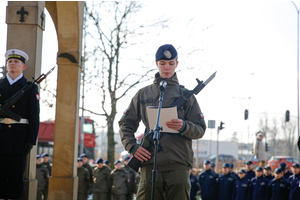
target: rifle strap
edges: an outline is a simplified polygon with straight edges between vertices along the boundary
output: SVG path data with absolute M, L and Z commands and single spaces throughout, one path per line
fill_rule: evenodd
M 185 102 L 189 99 L 184 95 L 187 90 L 188 89 L 184 89 L 186 88 L 182 85 L 180 85 L 180 94 L 182 98 L 183 98 Z

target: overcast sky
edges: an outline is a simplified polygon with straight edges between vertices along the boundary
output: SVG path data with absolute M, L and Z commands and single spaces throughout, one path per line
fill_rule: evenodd
M 147 47 L 147 51 L 153 52 L 153 58 L 158 47 L 163 44 L 170 43 L 178 48 L 179 58 L 178 69 L 182 70 L 178 74 L 180 84 L 184 85 L 189 89 L 193 89 L 196 83 L 195 79 L 206 80 L 213 72 L 217 71 L 217 77 L 196 97 L 204 114 L 206 120 L 216 120 L 217 126 L 222 120 L 225 124 L 225 129 L 220 132 L 220 140 L 229 139 L 234 131 L 238 131 L 238 138 L 248 142 L 248 132 L 250 136 L 250 142 L 254 139 L 254 133 L 259 130 L 258 126 L 259 118 L 267 114 L 270 120 L 277 118 L 279 127 L 284 117 L 285 111 L 289 110 L 296 124 L 297 107 L 297 13 L 293 4 L 289 1 L 265 2 L 259 2 L 243 3 L 235 1 L 216 3 L 195 3 L 187 1 L 179 3 L 168 1 L 164 3 L 153 2 L 147 3 L 143 11 L 136 20 L 162 15 L 171 18 L 168 30 L 163 30 L 159 37 L 151 37 Z M 46 20 L 46 29 L 44 33 L 42 72 L 45 72 L 55 65 L 57 49 L 55 28 L 48 13 Z M 5 63 L 4 55 L 6 48 L 6 34 L 5 13 L 7 2 L 0 1 L 0 23 L 1 29 L 0 58 L 1 63 Z M 130 98 L 125 99 L 119 103 L 116 124 L 123 110 L 127 108 Z M 41 107 L 41 121 L 54 117 L 54 112 Z M 216 138 L 216 129 L 208 130 L 205 139 Z M 202 49 L 187 58 L 182 55 L 193 48 Z M 249 122 L 243 119 L 244 109 L 249 109 Z M 57 71 L 51 74 L 51 80 L 55 80 Z M 144 49 L 140 49 L 140 55 L 129 55 L 131 56 L 142 56 Z M 204 31 L 205 27 L 211 27 Z

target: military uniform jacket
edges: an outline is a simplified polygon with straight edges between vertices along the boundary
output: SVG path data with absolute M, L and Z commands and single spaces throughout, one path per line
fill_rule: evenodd
M 87 163 L 82 165 L 84 166 L 83 167 L 87 169 L 89 172 L 89 179 L 91 185 L 93 182 L 93 168 Z
M 199 189 L 199 185 L 197 177 L 192 174 L 190 174 L 191 189 L 190 194 L 190 199 L 193 200 L 196 198 L 196 195 Z
M 268 175 L 270 176 L 266 176 L 264 177 L 268 179 L 268 183 L 270 183 L 274 178 L 274 176 L 272 175 Z
M 14 113 L 19 115 L 23 118 L 28 119 L 29 124 L 10 124 L 12 125 L 4 124 L 0 123 L 0 154 L 24 154 L 25 143 L 29 143 L 36 144 L 39 126 L 39 98 L 37 86 L 33 84 L 33 87 L 24 93 L 24 96 L 19 99 L 10 109 Z M 27 84 L 27 80 L 23 77 L 12 85 L 11 86 L 6 77 L 3 79 L 3 83 L 0 84 L 0 104 L 3 105 L 5 101 L 11 97 L 23 87 Z M 0 117 L 1 118 L 8 117 L 4 115 Z
M 42 164 L 38 165 L 36 165 L 36 178 L 38 181 L 38 191 L 43 191 L 45 190 L 47 185 L 48 185 L 49 177 L 49 172 L 47 168 Z
M 251 180 L 251 193 L 250 191 L 252 198 L 250 199 L 255 200 L 265 200 L 267 195 L 267 191 L 269 180 L 265 177 L 264 176 L 258 177 L 257 176 Z
M 254 171 L 252 170 L 248 171 L 246 171 L 246 175 L 245 178 L 249 180 L 252 180 L 256 175 Z
M 229 173 L 226 175 L 224 174 L 220 176 L 220 178 L 218 180 L 218 184 L 219 198 L 217 199 L 222 200 L 232 200 L 234 185 L 235 181 L 235 177 L 234 177 Z
M 250 180 L 244 177 L 245 178 L 240 179 L 239 177 L 235 182 L 233 192 L 233 200 L 249 200 L 251 199 L 250 190 L 250 184 L 251 186 Z
M 291 173 L 288 169 L 287 172 L 283 175 L 283 179 L 287 180 L 288 182 L 289 177 L 293 175 L 293 173 Z
M 78 168 L 77 168 L 78 184 L 78 194 L 86 194 L 88 193 L 90 180 L 89 179 L 90 177 L 89 172 L 86 168 L 82 167 Z
M 128 184 L 130 180 L 129 181 L 129 176 L 127 172 L 122 168 L 123 169 L 118 170 L 116 169 L 112 170 L 111 175 L 112 188 L 111 190 L 112 194 L 117 195 L 126 195 L 128 191 L 129 184 Z
M 300 198 L 300 173 L 296 174 L 298 175 L 292 174 L 294 175 L 290 176 L 289 181 L 290 192 L 289 193 L 289 200 L 299 200 Z
M 157 167 L 158 171 L 165 171 L 177 169 L 188 169 L 188 166 L 192 166 L 193 160 L 192 139 L 199 139 L 204 135 L 205 129 L 205 122 L 199 106 L 194 95 L 192 95 L 186 102 L 184 108 L 178 111 L 178 118 L 184 120 L 185 124 L 185 129 L 176 134 L 166 133 L 161 133 L 159 143 L 162 149 L 158 154 L 157 159 L 158 166 Z M 159 83 L 163 80 L 167 81 L 167 85 L 164 91 L 164 96 L 162 104 L 163 107 L 171 106 L 175 100 L 181 96 L 181 89 L 176 74 L 172 77 L 168 79 L 163 79 L 159 77 L 159 73 L 156 73 L 153 84 L 140 89 L 132 99 L 128 108 L 119 122 L 120 134 L 123 145 L 128 152 L 132 153 L 132 148 L 138 149 L 134 134 L 137 130 L 141 119 L 147 130 L 153 129 L 154 128 L 149 126 L 146 110 L 146 106 L 158 106 L 158 102 L 160 95 Z M 147 170 L 152 170 L 154 158 L 153 155 L 150 160 L 142 162 L 142 167 L 146 167 Z M 153 154 L 154 147 L 152 144 L 148 150 Z M 166 126 L 164 123 L 159 126 Z
M 281 200 L 288 199 L 289 197 L 288 182 L 284 179 L 277 179 L 275 178 L 269 183 L 267 193 L 267 199 L 270 200 Z
M 108 193 L 110 189 L 110 184 L 112 184 L 108 181 L 110 181 L 111 171 L 108 167 L 103 165 L 103 167 L 101 169 L 97 167 L 94 170 L 94 177 L 93 192 L 104 193 Z
M 125 169 L 123 170 L 126 170 L 130 178 L 129 186 L 128 189 L 128 193 L 134 193 L 136 191 L 136 187 L 135 182 L 136 175 L 135 171 L 125 164 L 123 168 Z
M 199 174 L 199 179 L 198 177 L 201 193 L 201 198 L 206 199 L 214 200 L 217 199 L 217 177 L 215 173 L 210 169 L 204 171 Z

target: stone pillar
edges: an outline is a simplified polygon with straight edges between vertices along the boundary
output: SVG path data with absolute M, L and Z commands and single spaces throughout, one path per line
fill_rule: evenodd
M 24 76 L 30 81 L 32 80 L 32 77 L 38 77 L 41 72 L 42 37 L 45 24 L 45 17 L 44 13 L 45 1 L 8 1 L 8 5 L 6 9 L 7 36 L 7 49 L 16 48 L 25 51 L 29 55 L 29 59 L 26 64 L 27 68 L 24 72 Z M 32 199 L 36 199 L 37 189 L 37 180 L 35 179 L 36 173 L 36 147 L 35 145 L 31 152 L 27 157 L 27 161 L 26 170 L 24 175 L 25 183 L 25 195 L 21 198 L 25 200 Z
M 57 55 L 58 72 L 57 83 L 56 109 L 54 143 L 53 161 L 52 176 L 50 177 L 49 198 L 51 200 L 57 200 L 61 199 L 76 200 L 78 187 L 77 167 L 78 145 L 78 123 L 79 119 L 78 115 L 79 103 L 80 75 L 81 69 L 80 65 L 81 55 L 81 50 L 84 1 L 58 1 L 54 2 L 46 1 L 46 7 L 54 22 L 56 28 L 58 40 L 58 47 L 59 51 Z

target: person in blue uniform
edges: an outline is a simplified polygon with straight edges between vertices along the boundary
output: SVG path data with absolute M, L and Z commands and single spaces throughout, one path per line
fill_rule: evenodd
M 264 174 L 264 175 L 268 180 L 269 184 L 274 178 L 274 177 L 271 172 L 271 167 L 269 166 L 265 166 L 263 170 Z
M 229 173 L 234 177 L 237 179 L 239 178 L 239 175 L 235 173 L 234 172 L 234 167 L 233 163 L 229 163 Z
M 244 169 L 240 169 L 238 173 L 238 177 L 239 177 L 235 182 L 234 184 L 233 195 L 232 199 L 235 200 L 250 200 L 250 185 L 251 185 L 249 180 L 245 177 L 246 175 L 246 171 Z
M 25 92 L 23 97 L 22 97 L 14 104 L 10 107 L 9 111 L 22 117 L 19 122 L 12 119 L 5 114 L 0 116 L 0 158 L 1 162 L 0 167 L 0 199 L 17 199 L 22 197 L 24 193 L 24 182 L 23 177 L 26 165 L 26 157 L 32 148 L 36 143 L 39 126 L 39 100 L 38 87 L 35 85 Z M 29 83 L 23 75 L 23 71 L 27 68 L 25 64 L 29 58 L 25 52 L 17 49 L 10 49 L 5 53 L 7 74 L 5 78 L 0 81 L 0 106 L 4 104 L 4 102 Z
M 267 200 L 288 200 L 289 196 L 288 183 L 285 179 L 281 178 L 283 177 L 283 173 L 281 168 L 276 168 L 274 172 L 275 178 L 269 183 L 267 193 Z
M 198 178 L 201 192 L 200 194 L 202 200 L 213 200 L 217 199 L 217 177 L 215 173 L 213 171 L 212 173 L 210 162 L 209 160 L 205 160 L 203 165 L 204 169 L 204 171 L 200 173 Z
M 292 166 L 293 175 L 290 176 L 288 180 L 290 189 L 289 194 L 289 200 L 299 200 L 300 198 L 300 165 L 298 163 L 294 163 Z
M 280 167 L 283 173 L 283 178 L 286 180 L 290 179 L 289 178 L 293 173 L 290 172 L 287 165 L 286 164 L 286 163 L 281 162 L 279 167 Z
M 216 175 L 218 179 L 219 178 L 219 174 L 215 171 L 215 163 L 213 162 L 211 162 L 211 167 L 212 173 L 213 171 Z
M 219 177 L 218 182 L 218 199 L 221 200 L 232 200 L 234 184 L 235 183 L 235 179 L 229 172 L 229 165 L 228 163 L 224 163 L 222 167 L 223 174 Z
M 189 171 L 190 175 L 191 188 L 190 195 L 190 200 L 196 200 L 196 196 L 199 189 L 199 185 L 197 177 L 193 175 L 193 169 L 191 166 Z
M 267 189 L 269 181 L 265 176 L 264 178 L 263 171 L 262 167 L 260 167 L 258 166 L 255 171 L 256 175 L 251 181 L 250 193 L 251 197 L 250 199 L 253 200 L 265 200 L 266 198 L 267 193 Z
M 255 177 L 255 172 L 253 170 L 253 164 L 251 160 L 249 160 L 248 162 L 247 160 L 246 167 L 247 171 L 246 172 L 246 178 L 250 180 Z

